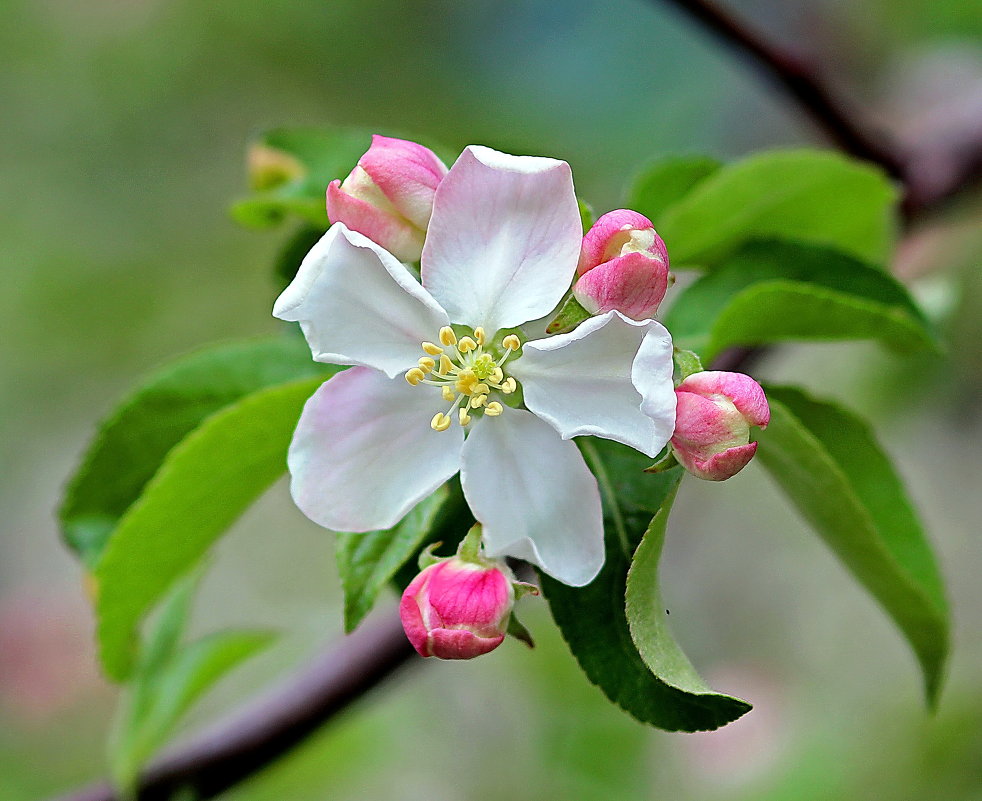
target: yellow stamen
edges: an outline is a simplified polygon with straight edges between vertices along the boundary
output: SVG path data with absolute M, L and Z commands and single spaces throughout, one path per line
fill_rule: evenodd
M 439 336 L 440 342 L 445 346 L 457 345 L 457 339 L 456 335 L 451 327 L 446 326 L 440 329 Z
M 490 376 L 491 380 L 496 383 L 500 383 L 502 381 L 504 374 L 500 367 L 496 367 L 492 372 Z
M 431 420 L 431 428 L 436 431 L 445 431 L 451 426 L 451 418 L 447 415 L 441 412 L 437 412 Z
M 512 334 L 505 337 L 502 341 L 502 346 L 511 351 L 517 351 L 521 346 L 521 342 L 517 335 Z
M 444 385 L 441 390 L 443 399 L 448 402 L 452 402 L 455 398 L 455 394 L 449 385 Z
M 461 426 L 466 426 L 470 423 L 472 419 L 464 406 L 459 409 L 459 422 Z
M 498 402 L 490 402 L 485 409 L 485 415 L 493 417 L 498 416 L 503 412 L 503 406 Z
M 481 395 L 476 395 L 471 398 L 470 403 L 471 408 L 479 408 L 487 402 L 488 396 L 487 394 L 479 394 Z
M 487 394 L 491 391 L 488 385 L 484 383 L 480 383 L 473 387 L 473 394 Z
M 514 392 L 517 388 L 517 382 L 513 377 L 509 377 L 502 383 L 501 388 L 501 392 L 505 394 L 510 394 Z
M 475 350 L 478 346 L 474 339 L 466 336 L 461 338 L 458 344 L 458 350 L 462 353 L 466 353 Z
M 435 367 L 436 363 L 434 359 L 430 357 L 423 357 L 418 360 L 418 364 L 419 368 L 423 370 L 424 373 L 428 373 L 432 371 Z
M 437 356 L 443 353 L 443 349 L 433 343 L 426 341 L 428 342 L 422 342 L 421 346 L 424 351 L 431 356 Z
M 478 327 L 474 329 L 474 338 L 478 344 L 483 346 L 485 344 L 486 336 L 485 331 L 483 327 Z
M 405 375 L 406 380 L 410 385 L 415 386 L 419 384 L 425 377 L 423 370 L 417 367 L 409 370 Z
M 445 354 L 440 355 L 439 367 L 439 371 L 441 374 L 448 375 L 453 368 L 453 363 L 449 357 Z

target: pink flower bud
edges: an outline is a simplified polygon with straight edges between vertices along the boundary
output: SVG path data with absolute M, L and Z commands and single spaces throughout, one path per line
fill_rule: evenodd
M 400 615 L 406 635 L 421 657 L 435 656 L 442 659 L 468 659 L 490 652 L 503 641 L 514 600 L 514 591 L 510 577 L 501 568 L 485 566 L 453 557 L 425 568 L 408 586 L 401 599 Z
M 331 223 L 342 222 L 351 229 L 365 235 L 403 261 L 416 261 L 420 258 L 426 229 L 431 215 L 435 191 L 448 169 L 430 149 L 409 141 L 374 135 L 371 146 L 345 181 L 332 181 L 327 190 L 327 214 Z
M 615 210 L 600 217 L 583 238 L 577 273 L 579 277 L 572 291 L 579 303 L 593 315 L 616 310 L 636 320 L 652 318 L 667 291 L 669 279 L 669 260 L 665 244 L 655 231 L 651 222 L 641 214 L 628 210 Z
M 757 442 L 750 442 L 750 426 L 765 428 L 769 422 L 770 414 L 766 398 L 760 385 L 747 375 L 732 372 L 704 371 L 688 376 L 676 389 L 677 404 L 676 425 L 671 444 L 676 457 L 689 472 L 702 479 L 718 481 L 732 477 L 750 461 L 757 448 Z

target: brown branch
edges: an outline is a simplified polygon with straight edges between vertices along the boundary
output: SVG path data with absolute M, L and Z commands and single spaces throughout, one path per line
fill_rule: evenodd
M 415 656 L 396 615 L 389 614 L 374 619 L 329 649 L 306 669 L 266 696 L 247 706 L 159 760 L 141 777 L 138 801 L 170 801 L 180 791 L 190 790 L 194 799 L 214 798 L 262 769 L 303 741 L 336 714 L 366 694 Z M 100 784 L 63 797 L 58 801 L 122 801 L 108 784 Z
M 260 702 L 255 703 L 157 761 L 141 778 L 138 801 L 168 801 L 178 790 L 190 788 L 198 799 L 213 798 L 267 766 L 310 735 L 331 718 L 374 688 L 414 656 L 395 616 L 359 630 L 332 648 L 305 671 Z M 857 111 L 828 89 L 818 73 L 798 57 L 763 38 L 706 0 L 668 0 L 717 35 L 726 45 L 750 57 L 766 76 L 790 94 L 835 144 L 852 155 L 877 164 L 903 182 L 906 190 L 904 206 L 908 219 L 933 210 L 979 180 L 982 167 L 982 125 L 966 132 L 960 140 L 933 151 L 927 147 L 904 154 L 886 135 L 865 125 Z M 720 355 L 713 365 L 714 369 L 745 370 L 766 352 L 760 348 L 733 348 Z M 61 801 L 120 801 L 117 795 L 105 784 L 62 797 Z

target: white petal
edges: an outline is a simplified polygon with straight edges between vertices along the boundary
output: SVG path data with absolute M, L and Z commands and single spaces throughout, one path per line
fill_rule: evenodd
M 676 415 L 676 395 L 674 390 L 673 375 L 674 364 L 671 334 L 660 324 L 652 320 L 653 324 L 643 339 L 632 367 L 632 381 L 642 397 L 641 411 L 653 421 L 657 434 L 656 441 L 667 442 L 674 432 Z
M 582 228 L 569 165 L 555 159 L 510 156 L 477 145 L 466 148 L 438 187 L 422 256 L 422 282 L 455 322 L 484 327 L 489 332 L 521 324 L 545 315 L 555 307 L 570 285 L 579 256 Z
M 316 523 L 333 530 L 359 532 L 388 529 L 395 525 L 415 504 L 432 492 L 458 471 L 463 433 L 459 427 L 436 433 L 429 424 L 434 413 L 444 404 L 438 393 L 428 386 L 411 387 L 401 378 L 391 379 L 370 368 L 356 367 L 339 374 L 324 383 L 306 403 L 288 452 L 292 496 L 303 513 Z
M 556 429 L 564 439 L 584 435 L 598 436 L 624 443 L 652 457 L 662 449 L 672 435 L 674 423 L 674 392 L 671 379 L 672 363 L 671 340 L 663 327 L 653 320 L 635 321 L 615 311 L 585 321 L 572 332 L 525 343 L 521 357 L 508 365 L 510 373 L 522 383 L 526 406 Z M 645 378 L 644 385 L 653 400 L 666 401 L 665 392 L 671 397 L 672 424 L 666 428 L 642 412 L 642 397 L 632 379 L 632 368 L 640 347 L 646 354 L 645 370 L 655 369 L 660 377 L 664 376 L 667 364 L 667 384 Z
M 414 366 L 422 354 L 420 342 L 437 338 L 439 329 L 448 323 L 447 315 L 433 298 L 395 257 L 364 236 L 337 222 L 305 256 L 295 280 L 280 294 L 272 313 L 280 319 L 299 322 L 316 361 L 340 364 L 366 365 L 381 370 L 391 377 Z
M 474 427 L 463 447 L 461 477 L 464 494 L 475 517 L 483 526 L 485 543 L 490 556 L 510 555 L 533 563 L 558 580 L 573 586 L 583 586 L 592 580 L 603 566 L 604 552 L 601 499 L 597 483 L 574 444 L 561 439 L 552 428 L 528 412 L 509 408 L 500 417 L 483 419 Z

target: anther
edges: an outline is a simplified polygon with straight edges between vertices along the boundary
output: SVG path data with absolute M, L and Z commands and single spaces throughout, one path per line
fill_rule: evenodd
M 517 351 L 521 346 L 520 338 L 516 335 L 512 334 L 505 337 L 502 341 L 502 346 L 511 351 Z
M 503 379 L 504 375 L 500 367 L 496 367 L 492 372 L 490 376 L 491 380 L 496 383 L 500 383 Z
M 480 383 L 473 387 L 472 391 L 474 395 L 483 394 L 487 394 L 491 391 L 488 385 L 484 383 Z
M 486 405 L 485 411 L 485 415 L 493 417 L 498 416 L 503 412 L 503 406 L 498 402 L 492 402 Z
M 458 350 L 462 353 L 466 353 L 476 349 L 478 346 L 476 341 L 470 337 L 466 336 L 461 338 L 458 344 Z
M 450 426 L 452 421 L 450 417 L 442 412 L 437 412 L 431 420 L 431 428 L 436 431 L 446 431 Z
M 509 377 L 503 381 L 501 387 L 501 391 L 505 394 L 510 394 L 514 392 L 517 388 L 517 383 L 514 377 Z
M 466 408 L 463 407 L 459 409 L 459 422 L 462 427 L 466 426 L 470 423 L 472 418 L 468 413 Z
M 443 353 L 443 349 L 433 343 L 427 341 L 421 343 L 421 346 L 424 351 L 431 356 L 437 356 Z
M 471 408 L 477 409 L 484 405 L 487 402 L 488 396 L 487 394 L 481 394 L 475 396 L 471 398 L 470 403 Z
M 449 385 L 444 385 L 441 390 L 443 399 L 448 402 L 452 402 L 455 398 L 455 394 Z
M 424 373 L 428 373 L 432 371 L 435 367 L 436 363 L 434 359 L 430 357 L 423 357 L 418 360 L 418 364 L 419 368 L 423 370 Z
M 453 363 L 446 354 L 441 354 L 439 362 L 439 372 L 445 375 L 449 374 L 453 368 Z
M 415 386 L 425 379 L 425 374 L 421 368 L 417 367 L 409 370 L 405 375 L 406 380 L 410 385 Z
M 440 328 L 439 335 L 440 342 L 445 346 L 451 346 L 457 344 L 457 337 L 450 325 Z
M 483 346 L 485 344 L 486 336 L 484 328 L 480 326 L 474 329 L 474 338 L 478 344 Z

